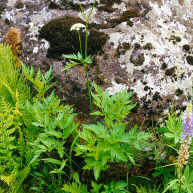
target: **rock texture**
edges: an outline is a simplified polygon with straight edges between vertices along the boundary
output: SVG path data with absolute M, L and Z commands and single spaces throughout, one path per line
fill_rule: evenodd
M 155 120 L 160 120 L 166 116 L 172 103 L 178 111 L 183 110 L 186 106 L 187 102 L 191 100 L 192 90 L 193 48 L 193 0 L 154 0 L 150 1 L 140 0 L 97 0 L 97 4 L 93 11 L 89 24 L 89 52 L 92 56 L 93 63 L 89 68 L 89 77 L 90 81 L 94 81 L 109 92 L 109 94 L 113 94 L 125 88 L 133 91 L 133 102 L 138 102 L 130 119 L 132 124 L 150 124 Z M 19 28 L 22 32 L 23 50 L 21 58 L 26 64 L 41 68 L 44 71 L 48 69 L 50 65 L 53 66 L 55 80 L 59 82 L 56 87 L 58 93 L 64 102 L 75 104 L 75 108 L 79 111 L 87 113 L 88 105 L 87 89 L 83 67 L 79 66 L 71 69 L 64 73 L 61 72 L 66 62 L 62 56 L 62 52 L 69 53 L 78 51 L 78 37 L 74 32 L 70 32 L 70 26 L 78 21 L 84 23 L 84 18 L 80 12 L 78 0 L 3 0 L 0 3 L 0 26 L 0 41 L 3 41 L 9 28 L 12 26 Z M 81 5 L 85 9 L 85 13 L 88 13 L 94 1 L 88 0 L 81 0 Z

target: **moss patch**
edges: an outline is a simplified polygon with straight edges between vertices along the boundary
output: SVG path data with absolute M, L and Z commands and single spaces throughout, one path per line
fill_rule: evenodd
M 183 45 L 183 51 L 189 52 L 188 51 L 190 50 L 190 46 L 188 44 L 184 44 L 186 45 Z
M 124 42 L 120 44 L 119 45 L 117 49 L 117 52 L 118 56 L 123 55 L 125 54 L 127 50 L 129 50 L 131 46 L 130 43 L 126 42 Z
M 191 65 L 193 65 L 193 56 L 190 56 L 190 55 L 186 57 L 187 63 Z
M 110 0 L 112 1 L 108 0 L 101 0 L 101 1 L 97 7 L 99 11 L 101 11 L 110 12 L 110 13 L 115 11 L 116 9 L 112 7 L 114 3 L 116 3 L 120 4 L 121 2 L 121 0 Z
M 70 31 L 71 26 L 76 23 L 81 23 L 85 24 L 86 23 L 79 18 L 69 17 L 67 15 L 67 17 L 56 19 L 49 22 L 49 23 L 42 27 L 40 31 L 40 38 L 43 38 L 50 42 L 50 48 L 49 48 L 47 53 L 47 57 L 52 58 L 57 58 L 61 56 L 63 54 L 67 54 L 76 53 L 80 50 L 79 43 L 78 35 L 76 31 Z M 96 29 L 90 27 L 90 24 L 89 26 L 88 47 L 88 54 L 91 55 L 100 54 L 104 45 L 108 38 L 108 37 L 105 33 L 97 31 Z M 85 41 L 85 32 L 83 32 L 81 38 L 83 44 Z M 82 47 L 84 51 L 84 43 Z
M 170 76 L 174 75 L 176 68 L 177 67 L 171 67 L 173 68 L 166 69 L 165 74 L 165 75 Z
M 132 26 L 132 23 L 129 19 L 131 18 L 138 17 L 140 16 L 139 11 L 137 8 L 130 8 L 130 9 L 124 12 L 123 12 L 121 16 L 116 18 L 110 19 L 109 22 L 114 24 L 116 25 L 123 22 L 127 22 L 128 25 Z

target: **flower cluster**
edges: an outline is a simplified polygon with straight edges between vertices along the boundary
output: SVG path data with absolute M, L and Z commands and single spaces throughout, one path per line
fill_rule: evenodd
M 87 28 L 86 27 L 84 24 L 80 23 L 75 23 L 77 24 L 72 25 L 70 31 L 78 31 L 83 28 Z
M 192 106 L 190 103 L 187 107 L 186 111 L 183 113 L 182 118 L 183 128 L 183 132 L 181 138 L 182 136 L 182 141 L 184 141 L 184 140 L 189 144 L 191 143 L 193 135 L 193 117 Z
M 181 136 L 182 138 L 180 149 L 178 152 L 179 156 L 178 157 L 178 167 L 181 168 L 188 163 L 189 154 L 189 150 L 193 135 L 193 115 L 192 106 L 190 103 L 187 107 L 186 111 L 183 113 L 182 117 L 183 131 Z

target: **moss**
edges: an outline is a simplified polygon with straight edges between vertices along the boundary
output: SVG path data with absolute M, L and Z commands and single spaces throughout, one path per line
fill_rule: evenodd
M 85 24 L 86 23 L 79 18 L 70 17 L 66 16 L 66 17 L 53 20 L 41 28 L 40 33 L 40 38 L 43 38 L 50 42 L 50 48 L 49 48 L 47 53 L 47 57 L 54 58 L 59 58 L 63 53 L 67 54 L 76 53 L 80 50 L 78 36 L 76 31 L 70 31 L 71 26 L 76 23 L 81 23 Z M 108 38 L 108 37 L 105 33 L 101 32 L 99 32 L 95 29 L 90 27 L 90 24 L 89 26 L 88 48 L 88 54 L 90 55 L 94 55 L 101 52 L 103 47 L 106 42 Z M 82 46 L 83 50 L 84 50 L 85 32 L 83 32 L 81 37 L 82 41 Z
M 161 68 L 163 70 L 167 68 L 168 66 L 166 63 L 162 63 Z
M 193 65 L 193 56 L 190 56 L 190 55 L 186 57 L 187 63 L 191 65 Z
M 111 6 L 115 3 L 116 3 L 120 4 L 121 2 L 121 0 L 110 0 L 112 1 L 108 0 L 101 0 L 100 3 L 103 4 L 110 6 Z
M 122 43 L 123 49 L 129 50 L 131 46 L 130 47 L 130 43 L 126 42 L 124 42 Z
M 173 44 L 175 44 L 181 41 L 181 38 L 178 36 L 172 35 L 169 40 L 173 42 Z
M 121 45 L 120 43 L 117 49 L 117 52 L 118 56 L 123 55 L 125 54 L 127 50 L 129 50 L 131 46 L 130 43 L 126 42 L 123 42 Z
M 8 25 L 10 25 L 10 23 L 9 19 L 6 18 L 5 20 L 5 24 Z
M 130 62 L 132 62 L 135 66 L 139 66 L 143 65 L 143 64 L 145 60 L 144 53 L 138 52 L 133 51 L 130 57 Z
M 16 10 L 17 9 L 20 9 L 24 7 L 24 6 L 23 2 L 19 1 L 17 1 L 15 5 Z
M 173 68 L 166 69 L 165 74 L 165 75 L 170 76 L 174 75 L 176 67 L 171 67 Z
M 115 11 L 116 9 L 112 7 L 114 3 L 116 3 L 120 4 L 121 2 L 121 0 L 110 0 L 112 1 L 108 0 L 101 0 L 99 5 L 101 6 L 97 6 L 98 10 L 101 11 L 110 12 L 110 13 Z
M 49 4 L 48 8 L 51 9 L 60 9 L 60 6 L 54 2 L 51 1 Z
M 138 17 L 140 16 L 139 11 L 137 8 L 130 8 L 130 9 L 122 13 L 122 15 L 120 17 L 114 18 L 108 21 L 115 24 L 118 24 L 126 21 L 127 22 L 131 21 L 129 19 L 131 18 Z
M 110 7 L 105 5 L 103 6 L 98 7 L 98 10 L 101 11 L 110 12 L 111 13 L 115 11 L 116 9 L 111 7 L 110 5 Z
M 134 45 L 134 49 L 137 50 L 141 48 L 141 45 L 139 43 L 135 43 Z
M 178 88 L 175 93 L 177 97 L 178 96 L 181 96 L 183 94 L 183 90 L 182 90 Z
M 146 50 L 151 50 L 153 47 L 151 43 L 147 43 L 146 46 L 145 44 L 143 48 Z
M 150 87 L 146 85 L 144 88 L 144 91 L 148 91 L 150 88 Z
M 62 4 L 66 10 L 75 10 L 80 11 L 80 5 L 78 3 L 76 4 L 73 3 L 73 1 L 66 0 L 62 0 Z
M 186 45 L 183 45 L 183 50 L 188 52 L 190 50 L 190 46 L 188 44 L 184 44 Z
M 155 94 L 154 94 L 152 99 L 155 101 L 160 101 L 162 99 L 159 93 L 160 92 L 155 92 Z

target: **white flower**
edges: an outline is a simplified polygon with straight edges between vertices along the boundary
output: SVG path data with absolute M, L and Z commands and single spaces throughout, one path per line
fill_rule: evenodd
M 83 24 L 81 23 L 77 23 L 73 25 L 72 24 L 70 31 L 75 31 L 73 30 L 78 31 L 82 28 L 86 28 L 87 27 Z

